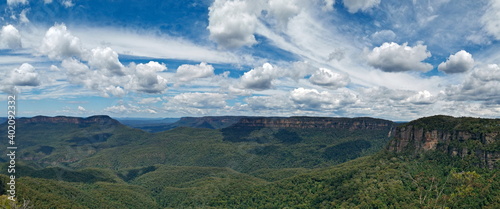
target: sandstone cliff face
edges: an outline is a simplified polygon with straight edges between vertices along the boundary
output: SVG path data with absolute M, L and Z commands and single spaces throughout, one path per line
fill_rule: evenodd
M 318 128 L 333 128 L 337 129 L 360 130 L 383 130 L 390 129 L 394 123 L 390 121 L 380 119 L 368 118 L 336 118 L 314 117 L 292 117 L 288 118 L 268 117 L 250 117 L 246 118 L 242 118 L 235 126 L 245 127 L 266 128 L 297 128 L 301 129 Z
M 487 132 L 482 131 L 460 130 L 462 128 L 457 128 L 449 130 L 444 130 L 437 127 L 433 130 L 428 128 L 424 128 L 413 124 L 397 127 L 394 134 L 394 139 L 389 143 L 388 150 L 399 153 L 406 152 L 416 154 L 434 150 L 449 154 L 449 155 L 464 158 L 468 156 L 474 156 L 478 158 L 480 162 L 479 166 L 491 169 L 500 168 L 500 152 L 497 147 L 500 141 L 500 121 L 495 121 L 499 123 L 498 128 L 489 129 Z M 456 123 L 455 127 L 461 127 L 460 123 Z
M 52 117 L 42 116 L 35 116 L 37 117 L 29 118 L 21 118 L 17 120 L 17 123 L 22 124 L 26 124 L 47 123 L 56 123 L 77 124 L 119 124 L 119 122 L 115 120 L 108 116 L 93 116 L 86 118 L 71 117 L 61 116 Z

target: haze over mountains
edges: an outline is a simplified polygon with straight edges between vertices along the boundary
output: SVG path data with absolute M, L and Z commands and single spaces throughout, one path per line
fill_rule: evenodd
M 17 119 L 17 135 L 19 163 L 19 199 L 29 199 L 40 208 L 281 208 L 285 207 L 308 208 L 374 208 L 397 207 L 418 208 L 427 207 L 478 208 L 495 208 L 500 206 L 500 178 L 497 174 L 500 167 L 500 119 L 456 118 L 445 116 L 433 116 L 402 124 L 374 118 L 282 117 L 218 117 L 184 118 L 163 127 L 168 130 L 154 133 L 129 127 L 107 116 L 94 116 L 86 118 L 36 116 L 38 117 Z M 7 162 L 7 156 L 0 156 L 2 162 Z M 2 182 L 7 180 L 7 176 L 1 175 Z M 6 149 L 6 144 L 0 144 L 0 149 Z M 5 193 L 5 188 L 0 188 L 0 192 Z M 5 122 L 0 128 L 6 128 Z

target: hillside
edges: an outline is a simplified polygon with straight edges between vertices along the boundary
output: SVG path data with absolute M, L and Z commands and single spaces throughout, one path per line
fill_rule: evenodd
M 389 145 L 389 150 L 399 153 L 403 152 L 407 153 L 418 154 L 430 151 L 437 151 L 445 153 L 451 156 L 456 156 L 465 159 L 478 166 L 489 168 L 489 169 L 500 168 L 500 119 L 459 118 L 455 118 L 447 116 L 434 116 L 416 120 L 397 128 L 395 132 L 395 138 Z
M 494 156 L 499 151 L 498 120 L 441 116 L 424 118 L 397 126 L 390 121 L 370 118 L 325 118 L 303 117 L 280 118 L 258 117 L 242 118 L 237 122 L 223 129 L 195 128 L 182 127 L 159 133 L 150 133 L 124 126 L 109 117 L 99 116 L 87 118 L 39 118 L 21 120 L 24 132 L 19 139 L 27 151 L 19 168 L 19 199 L 28 198 L 40 208 L 323 208 L 500 208 L 500 176 L 493 158 L 483 162 L 481 156 Z M 88 143 L 78 143 L 78 133 L 89 133 Z M 5 185 L 8 176 L 0 175 L 1 186 Z M 4 194 L 6 190 L 0 186 L 0 193 Z M 38 158 L 30 157 L 34 152 Z M 477 155 L 483 151 L 486 155 Z

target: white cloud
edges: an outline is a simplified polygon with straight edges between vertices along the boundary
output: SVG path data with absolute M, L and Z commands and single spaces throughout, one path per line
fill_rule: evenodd
M 187 107 L 203 109 L 224 108 L 226 104 L 227 95 L 218 93 L 202 93 L 197 92 L 193 93 L 184 93 L 177 95 L 170 99 L 166 105 L 169 108 L 182 108 Z
M 214 75 L 214 70 L 213 66 L 208 64 L 204 62 L 203 62 L 198 65 L 187 65 L 187 64 L 179 66 L 176 73 L 176 77 L 182 82 L 186 82 L 199 78 L 205 78 L 210 77 Z
M 167 80 L 157 73 L 166 70 L 166 65 L 151 61 L 150 63 L 134 65 L 134 63 L 127 67 L 121 66 L 123 74 L 111 73 L 106 66 L 109 64 L 100 64 L 93 68 L 86 65 L 75 59 L 71 58 L 63 60 L 61 65 L 65 71 L 67 78 L 70 83 L 81 85 L 93 90 L 99 91 L 103 96 L 108 97 L 110 94 L 119 97 L 126 95 L 128 91 L 133 91 L 152 94 L 162 93 L 166 91 L 167 87 Z M 114 56 L 107 56 L 113 59 L 101 59 L 114 64 L 116 61 Z M 112 53 L 103 53 L 106 54 L 114 54 Z
M 328 61 L 334 61 L 332 60 L 341 61 L 343 58 L 344 60 L 345 54 L 346 54 L 345 49 L 339 48 L 337 48 L 333 50 L 328 56 Z
M 261 10 L 258 0 L 253 2 L 238 0 L 234 1 L 224 0 L 215 0 L 209 8 L 209 24 L 207 28 L 210 32 L 210 38 L 223 47 L 228 48 L 235 48 L 243 46 L 251 46 L 257 42 L 254 36 L 254 33 L 259 22 L 258 17 Z
M 30 21 L 27 17 L 26 15 L 28 11 L 29 13 L 29 9 L 23 9 L 20 14 L 19 16 L 19 20 L 23 23 L 29 23 Z
M 451 100 L 464 101 L 482 101 L 486 103 L 500 103 L 500 66 L 496 64 L 491 64 L 489 65 L 475 68 L 472 72 L 468 74 L 466 79 L 462 84 L 458 85 L 451 86 L 446 89 L 446 93 Z
M 158 97 L 153 97 L 151 98 L 144 98 L 139 101 L 138 104 L 152 104 L 157 103 L 162 101 L 162 99 Z
M 432 103 L 436 102 L 436 97 L 433 96 L 429 91 L 425 90 L 424 91 L 420 91 L 416 94 L 406 99 L 406 102 L 409 102 L 413 104 L 422 105 L 432 104 Z
M 14 26 L 9 24 L 10 25 L 3 26 L 2 29 L 0 36 L 0 44 L 1 48 L 17 49 L 22 47 L 21 38 L 21 36 L 19 32 Z
M 150 61 L 149 63 L 145 64 L 138 64 L 135 68 L 135 72 L 133 72 L 132 79 L 128 84 L 129 88 L 140 92 L 151 93 L 156 94 L 165 92 L 167 88 L 167 80 L 161 76 L 156 73 L 161 72 L 167 69 L 165 65 L 157 62 Z
M 343 0 L 344 4 L 344 5 L 348 10 L 351 13 L 355 13 L 359 10 L 365 11 L 380 4 L 380 0 Z
M 442 62 L 438 67 L 438 70 L 442 71 L 446 73 L 462 73 L 468 71 L 474 67 L 474 59 L 473 59 L 471 54 L 463 50 L 461 50 L 454 55 L 450 55 L 446 62 Z
M 326 4 L 321 8 L 325 11 L 333 11 L 335 2 L 335 0 L 324 0 L 324 4 Z
M 272 86 L 272 81 L 280 76 L 281 76 L 280 73 L 277 68 L 268 63 L 266 63 L 261 67 L 255 68 L 249 71 L 244 73 L 244 74 L 241 78 L 241 84 L 243 88 L 257 90 L 263 90 L 270 89 Z
M 104 48 L 100 48 L 92 49 L 90 57 L 88 62 L 90 66 L 98 69 L 102 69 L 108 71 L 109 73 L 113 75 L 117 75 L 121 76 L 124 75 L 123 69 L 124 67 L 118 58 L 118 53 L 115 52 L 115 51 L 108 47 Z
M 309 79 L 309 81 L 313 84 L 320 86 L 326 87 L 327 88 L 336 89 L 347 86 L 347 85 L 350 81 L 348 75 L 344 74 L 336 73 L 328 69 L 324 68 L 321 68 L 315 72 Z
M 78 111 L 85 112 L 86 110 L 84 107 L 80 106 L 77 107 Z
M 282 96 L 277 95 L 275 96 L 254 96 L 245 98 L 245 101 L 252 110 L 263 111 L 267 111 L 271 110 L 275 115 L 277 111 L 289 111 L 291 108 L 293 103 L 291 102 L 289 98 Z
M 73 84 L 82 85 L 87 88 L 100 92 L 102 96 L 107 97 L 111 95 L 118 96 L 120 97 L 125 95 L 126 93 L 125 89 L 121 85 L 129 84 L 130 82 L 126 79 L 129 77 L 121 77 L 109 74 L 100 69 L 92 70 L 86 65 L 75 59 L 74 58 L 64 59 L 61 65 L 66 75 L 68 81 Z
M 63 6 L 67 8 L 72 7 L 75 5 L 72 1 L 73 0 L 63 0 L 61 3 Z
M 53 0 L 44 0 L 45 5 L 46 4 L 49 4 L 53 2 Z
M 348 105 L 356 103 L 358 101 L 357 96 L 351 93 L 347 92 L 342 93 L 338 94 L 334 94 L 326 91 L 319 92 L 319 91 L 315 89 L 311 89 L 297 88 L 290 93 L 290 97 L 292 101 L 296 104 L 298 108 L 307 109 L 314 109 L 318 110 L 325 109 L 334 109 L 347 106 Z
M 396 39 L 397 35 L 391 30 L 380 30 L 382 31 L 378 31 L 370 35 L 371 40 L 376 43 L 378 44 L 383 43 L 389 41 L 393 41 Z
M 120 104 L 122 105 L 117 105 L 108 107 L 104 109 L 104 111 L 116 114 L 124 115 L 125 114 L 136 113 L 140 113 L 157 114 L 157 111 L 149 108 L 141 107 L 128 104 L 126 105 Z
M 496 0 L 489 0 L 489 4 L 486 10 L 481 19 L 482 24 L 483 22 L 484 29 L 487 33 L 493 36 L 496 40 L 500 40 L 500 2 Z
M 21 4 L 28 4 L 28 0 L 7 0 L 7 4 L 10 6 Z
M 67 57 L 79 57 L 83 54 L 83 49 L 81 44 L 80 39 L 74 36 L 69 32 L 64 24 L 57 25 L 57 24 L 49 29 L 46 33 L 40 48 L 40 52 L 45 55 L 46 55 L 51 59 L 63 59 Z
M 269 3 L 269 11 L 272 16 L 277 20 L 278 25 L 282 27 L 282 28 L 286 28 L 290 19 L 291 18 L 297 15 L 300 11 L 300 7 L 296 4 L 295 0 L 269 0 L 268 5 Z
M 36 86 L 40 85 L 40 83 L 39 76 L 37 72 L 35 72 L 35 68 L 31 65 L 27 63 L 23 63 L 19 68 L 14 69 L 14 70 L 11 75 L 10 79 L 10 83 L 16 86 Z
M 431 56 L 431 53 L 427 51 L 427 46 L 419 44 L 413 47 L 409 47 L 406 42 L 402 45 L 393 42 L 389 43 L 386 42 L 379 47 L 375 47 L 367 56 L 368 64 L 383 71 L 388 72 L 420 71 L 426 72 L 432 69 L 434 67 L 430 64 L 421 62 Z

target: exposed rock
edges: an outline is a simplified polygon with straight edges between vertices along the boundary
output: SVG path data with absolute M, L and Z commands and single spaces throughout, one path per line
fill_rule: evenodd
M 394 123 L 390 121 L 380 119 L 368 118 L 340 118 L 318 117 L 291 117 L 287 118 L 281 117 L 246 117 L 248 118 L 243 118 L 236 124 L 233 126 L 255 127 L 258 128 L 299 128 L 303 129 L 312 128 L 334 128 L 338 129 L 359 130 L 384 130 L 392 127 Z M 392 134 L 389 131 L 388 135 Z
M 388 150 L 395 152 L 406 152 L 416 154 L 435 150 L 447 153 L 452 156 L 457 156 L 463 158 L 470 155 L 474 155 L 479 158 L 481 167 L 486 167 L 490 169 L 499 168 L 500 152 L 498 149 L 498 143 L 500 143 L 500 120 L 496 119 L 458 118 L 451 118 L 443 116 L 434 116 L 414 121 L 396 128 L 393 140 L 389 143 Z

